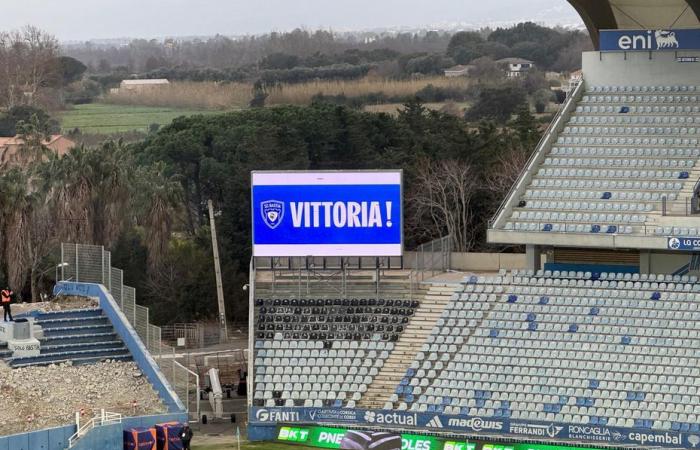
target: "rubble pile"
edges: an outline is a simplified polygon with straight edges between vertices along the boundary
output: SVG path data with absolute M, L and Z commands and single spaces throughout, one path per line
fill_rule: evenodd
M 88 420 L 100 412 L 100 409 L 129 416 L 156 414 L 166 412 L 166 408 L 146 378 L 134 362 L 120 362 L 107 360 L 96 364 L 75 366 L 69 363 L 57 365 L 31 367 L 12 369 L 0 363 L 0 424 L 4 424 L 0 430 L 0 434 L 6 435 L 75 423 L 75 412 L 82 412 L 84 419 Z
M 50 301 L 31 303 L 20 303 L 12 305 L 12 311 L 14 315 L 35 311 L 46 312 L 79 309 L 90 309 L 99 307 L 99 301 L 97 298 L 76 296 L 58 296 Z

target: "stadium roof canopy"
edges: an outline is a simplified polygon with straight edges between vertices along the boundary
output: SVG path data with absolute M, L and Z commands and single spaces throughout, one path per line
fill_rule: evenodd
M 567 0 L 578 11 L 587 27 L 596 49 L 599 49 L 599 31 L 611 29 L 647 29 L 654 30 L 661 29 L 700 28 L 700 0 Z

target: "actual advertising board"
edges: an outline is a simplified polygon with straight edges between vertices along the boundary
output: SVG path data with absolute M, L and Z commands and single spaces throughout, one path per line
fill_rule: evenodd
M 253 255 L 257 257 L 300 256 L 401 256 L 403 248 L 402 176 L 402 171 L 306 171 L 302 172 L 253 172 L 251 176 L 252 192 L 251 206 L 253 233 Z

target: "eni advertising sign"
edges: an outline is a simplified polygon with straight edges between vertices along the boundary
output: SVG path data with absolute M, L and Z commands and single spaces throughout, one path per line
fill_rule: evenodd
M 657 51 L 696 50 L 700 49 L 700 29 L 668 29 L 664 30 L 606 30 L 600 31 L 600 50 L 603 52 L 618 51 Z

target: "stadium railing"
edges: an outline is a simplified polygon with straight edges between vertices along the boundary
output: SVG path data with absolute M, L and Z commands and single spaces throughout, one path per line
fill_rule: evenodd
M 520 175 L 517 182 L 513 185 L 508 193 L 503 199 L 495 215 L 489 220 L 488 227 L 492 228 L 496 227 L 506 211 L 509 202 L 516 192 L 523 192 L 530 180 L 525 175 L 532 172 L 536 166 L 540 165 L 542 161 L 554 143 L 560 131 L 566 124 L 568 119 L 575 107 L 578 100 L 582 97 L 585 84 L 582 77 L 573 91 L 569 95 L 557 114 L 556 118 L 549 125 L 542 137 L 535 150 L 531 155 Z

